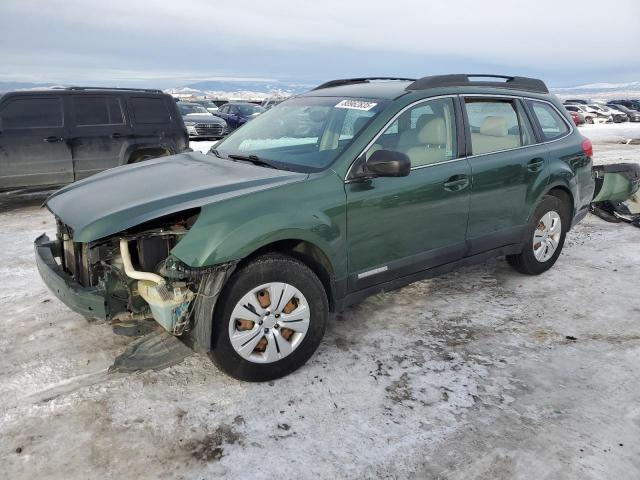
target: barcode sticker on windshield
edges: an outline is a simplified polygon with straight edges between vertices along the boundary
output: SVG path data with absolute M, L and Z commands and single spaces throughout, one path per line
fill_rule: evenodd
M 339 102 L 335 107 L 336 108 L 356 109 L 357 110 L 369 111 L 377 105 L 377 103 L 357 100 L 346 99 Z

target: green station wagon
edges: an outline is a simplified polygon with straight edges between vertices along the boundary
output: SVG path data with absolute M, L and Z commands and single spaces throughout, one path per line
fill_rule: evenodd
M 90 318 L 125 319 L 153 316 L 168 332 L 182 336 L 193 349 L 207 353 L 224 372 L 243 380 L 262 381 L 286 375 L 301 366 L 320 344 L 329 314 L 371 295 L 500 255 L 522 274 L 540 274 L 557 262 L 567 231 L 586 215 L 594 190 L 591 143 L 574 128 L 570 116 L 541 80 L 518 77 L 447 75 L 417 79 L 362 78 L 331 81 L 278 105 L 219 142 L 208 154 L 187 153 L 109 170 L 61 189 L 45 202 L 58 221 L 57 239 L 40 236 L 35 242 L 37 264 L 42 277 L 53 293 L 72 309 Z

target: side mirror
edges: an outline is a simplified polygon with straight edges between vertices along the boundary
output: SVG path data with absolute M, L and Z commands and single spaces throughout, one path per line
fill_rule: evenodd
M 389 150 L 376 150 L 369 158 L 366 162 L 366 171 L 380 177 L 402 177 L 410 175 L 411 163 L 409 157 L 405 154 L 401 152 Z

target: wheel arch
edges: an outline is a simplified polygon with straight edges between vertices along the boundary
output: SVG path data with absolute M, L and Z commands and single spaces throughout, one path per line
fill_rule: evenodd
M 152 147 L 143 147 L 132 149 L 128 154 L 126 158 L 126 164 L 136 163 L 137 159 L 146 155 L 151 155 L 155 158 L 163 156 L 167 156 L 172 154 L 169 148 L 164 147 L 160 146 L 156 146 Z
M 570 211 L 569 221 L 571 222 L 575 213 L 575 199 L 573 194 L 569 188 L 563 185 L 556 185 L 547 191 L 545 195 L 550 195 L 555 197 L 569 205 Z
M 329 303 L 330 308 L 333 312 L 335 305 L 335 288 L 334 284 L 335 272 L 333 264 L 326 253 L 317 245 L 311 241 L 297 238 L 289 238 L 270 242 L 256 249 L 247 255 L 240 261 L 239 265 L 245 264 L 262 255 L 270 253 L 280 253 L 294 258 L 300 261 L 310 268 L 319 279 L 324 287 Z

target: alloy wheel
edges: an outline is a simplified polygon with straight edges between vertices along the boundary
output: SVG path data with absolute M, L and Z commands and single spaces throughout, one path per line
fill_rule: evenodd
M 310 310 L 307 300 L 299 290 L 290 284 L 277 282 L 271 282 L 257 287 L 245 294 L 237 303 L 233 310 L 229 320 L 229 338 L 234 349 L 243 358 L 254 363 L 272 363 L 288 356 L 300 345 L 308 330 L 310 321 Z
M 561 238 L 562 230 L 562 222 L 559 214 L 555 211 L 550 211 L 543 215 L 534 231 L 533 240 L 533 252 L 537 261 L 543 263 L 549 260 L 554 254 L 558 247 Z

